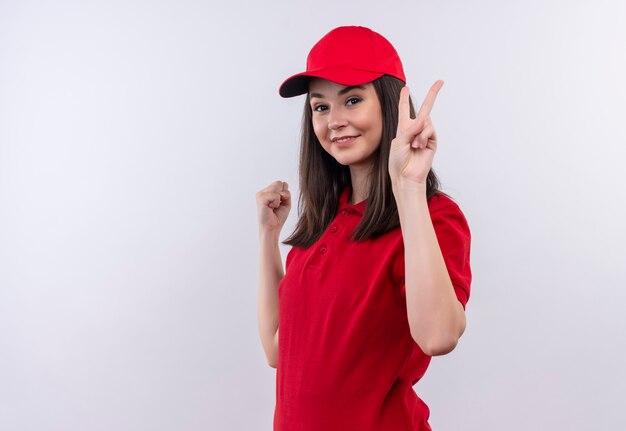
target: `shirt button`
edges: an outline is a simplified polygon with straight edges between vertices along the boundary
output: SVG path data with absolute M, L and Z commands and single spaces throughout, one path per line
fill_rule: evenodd
M 330 230 L 331 233 L 335 233 L 337 231 L 338 227 L 333 225 Z
M 322 254 L 326 252 L 327 251 L 327 247 L 326 246 L 322 246 L 320 249 L 320 253 L 322 253 Z

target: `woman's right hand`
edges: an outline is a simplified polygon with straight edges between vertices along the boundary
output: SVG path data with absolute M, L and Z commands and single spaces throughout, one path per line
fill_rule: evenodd
M 286 220 L 291 208 L 291 196 L 289 191 L 287 182 L 279 181 L 275 181 L 256 193 L 256 197 L 258 214 L 258 219 L 260 232 L 280 232 Z

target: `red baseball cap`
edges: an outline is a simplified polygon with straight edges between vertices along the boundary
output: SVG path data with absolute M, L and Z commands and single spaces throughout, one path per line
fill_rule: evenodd
M 397 78 L 406 83 L 403 67 L 398 54 L 390 42 L 381 35 L 368 28 L 360 26 L 343 26 L 334 29 L 329 32 L 313 46 L 307 57 L 306 71 L 291 76 L 282 83 L 279 89 L 279 94 L 286 98 L 308 93 L 309 80 L 313 77 L 323 78 L 345 86 L 359 85 L 370 82 L 386 74 Z

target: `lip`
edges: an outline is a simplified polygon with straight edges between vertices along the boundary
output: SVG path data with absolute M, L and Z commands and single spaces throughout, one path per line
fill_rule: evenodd
M 339 146 L 345 146 L 351 144 L 354 140 L 360 136 L 361 135 L 350 136 L 348 135 L 340 137 L 334 138 L 331 140 L 334 145 Z M 338 142 L 339 139 L 343 139 L 345 138 L 349 138 L 349 139 L 343 142 Z

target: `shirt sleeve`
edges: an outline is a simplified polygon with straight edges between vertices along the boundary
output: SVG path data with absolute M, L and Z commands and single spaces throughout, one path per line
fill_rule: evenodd
M 441 208 L 436 209 L 431 215 L 431 219 L 445 263 L 457 297 L 465 309 L 470 293 L 470 288 L 472 277 L 470 259 L 471 234 L 467 221 L 459 206 L 453 202 Z
M 454 290 L 459 301 L 465 309 L 470 293 L 470 288 L 472 277 L 470 262 L 471 233 L 466 218 L 457 204 L 451 200 L 435 207 L 430 214 L 435 232 Z M 396 262 L 397 273 L 401 281 L 401 295 L 406 296 L 404 257 L 400 255 Z

